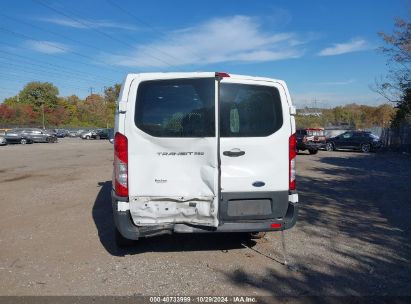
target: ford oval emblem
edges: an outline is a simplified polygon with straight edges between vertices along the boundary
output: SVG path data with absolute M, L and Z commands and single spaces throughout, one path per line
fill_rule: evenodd
M 264 182 L 260 181 L 255 181 L 255 182 L 251 184 L 255 187 L 262 187 L 266 184 Z

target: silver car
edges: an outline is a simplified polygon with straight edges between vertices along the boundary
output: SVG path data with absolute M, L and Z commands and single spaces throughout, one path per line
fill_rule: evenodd
M 86 131 L 82 133 L 81 133 L 80 137 L 83 139 L 87 139 L 88 140 L 92 138 L 94 135 L 95 137 L 95 131 L 93 130 L 88 130 L 90 131 Z
M 45 130 L 34 128 L 28 128 L 20 130 L 20 133 L 30 138 L 35 142 L 40 143 L 52 143 L 57 142 L 57 137 L 54 135 L 50 133 Z
M 5 137 L 1 136 L 0 137 L 0 146 L 2 146 L 7 145 L 7 141 Z

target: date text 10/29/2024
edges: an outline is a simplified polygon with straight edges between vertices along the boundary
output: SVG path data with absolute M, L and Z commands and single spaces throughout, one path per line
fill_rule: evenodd
M 150 297 L 149 300 L 150 303 L 257 303 L 258 301 L 256 297 L 242 296 L 192 296 L 194 297 L 188 296 L 158 296 L 156 297 Z

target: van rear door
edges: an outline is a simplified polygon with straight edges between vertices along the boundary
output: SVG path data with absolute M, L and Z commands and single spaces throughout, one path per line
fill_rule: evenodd
M 132 218 L 136 225 L 161 225 L 173 223 L 188 223 L 218 227 L 218 180 L 217 125 L 216 91 L 217 83 L 214 73 L 159 73 L 136 75 L 131 85 L 127 102 L 127 111 L 125 115 L 124 128 L 128 141 L 129 199 Z
M 221 182 L 222 202 L 220 202 L 220 220 L 225 221 L 271 219 L 285 216 L 288 205 L 289 171 L 289 148 L 288 143 L 293 127 L 290 118 L 286 87 L 280 82 L 241 77 L 233 75 L 222 79 L 220 83 L 220 132 Z

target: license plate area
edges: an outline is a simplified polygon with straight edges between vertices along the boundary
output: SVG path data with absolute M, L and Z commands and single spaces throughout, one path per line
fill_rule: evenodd
M 222 199 L 219 206 L 219 217 L 220 221 L 228 221 L 255 220 L 274 219 L 285 216 L 288 205 L 288 191 L 278 191 L 274 192 L 245 192 L 241 193 L 237 192 L 233 193 L 222 193 Z
M 227 215 L 230 217 L 259 216 L 267 216 L 272 214 L 272 201 L 269 199 L 253 199 L 249 200 L 229 200 L 227 204 Z

